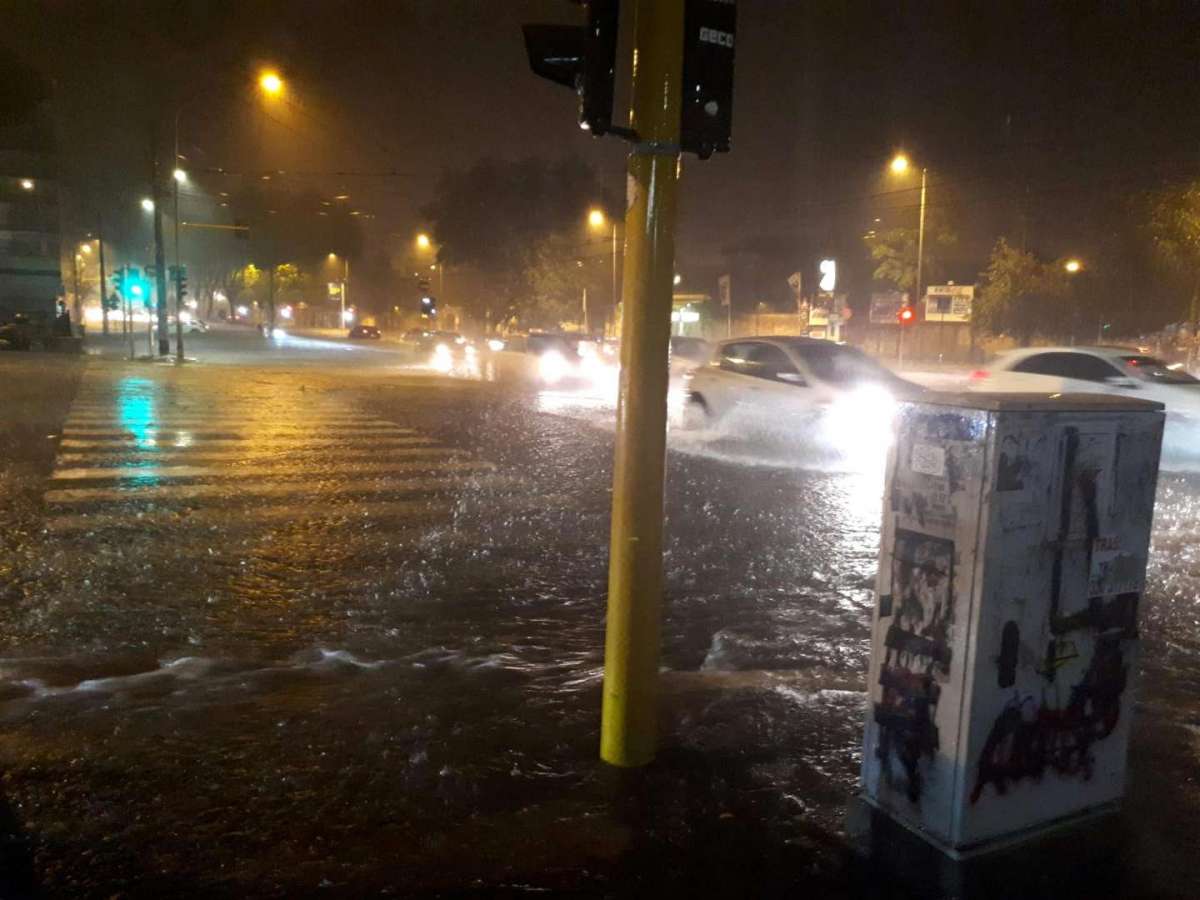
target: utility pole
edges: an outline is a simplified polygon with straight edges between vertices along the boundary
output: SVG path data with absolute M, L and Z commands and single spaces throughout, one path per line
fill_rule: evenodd
M 612 308 L 608 318 L 612 331 L 615 332 L 617 313 L 619 307 L 618 284 L 618 257 L 617 224 L 615 217 L 612 223 Z
M 346 300 L 350 275 L 350 264 L 348 254 L 344 261 L 344 276 L 341 294 L 341 316 L 339 324 L 339 328 L 344 328 L 346 324 Z
M 152 152 L 153 156 L 152 177 L 153 227 L 154 231 L 156 280 L 155 284 L 158 331 L 158 356 L 168 356 L 170 352 L 167 303 L 166 267 L 163 240 L 162 213 L 162 197 L 158 148 L 158 130 L 156 125 L 152 131 Z
M 184 363 L 184 349 L 182 319 L 182 287 L 183 277 L 180 262 L 180 230 L 179 199 L 180 177 L 178 170 L 179 164 L 179 131 L 180 109 L 177 105 L 174 126 L 174 162 L 172 166 L 174 231 L 175 271 L 176 347 L 176 359 L 178 364 Z
M 588 302 L 587 287 L 585 286 L 582 290 L 581 321 L 581 327 L 582 333 L 586 335 L 588 332 Z
M 275 326 L 275 264 L 271 263 L 268 268 L 268 323 L 269 331 L 273 333 Z
M 122 306 L 124 313 L 129 352 L 129 360 L 132 361 L 136 359 L 135 339 L 136 340 L 132 322 L 133 304 L 132 298 L 127 296 L 128 288 L 121 292 Z
M 922 297 L 922 291 L 923 249 L 926 212 L 926 199 L 927 167 L 922 167 L 920 202 L 917 264 L 916 279 L 916 296 L 914 302 L 920 304 Z
M 663 569 L 662 550 L 669 338 L 671 323 L 677 184 L 679 168 L 685 0 L 637 0 L 631 121 L 638 138 L 628 158 L 626 254 L 623 293 L 620 393 L 617 415 L 604 681 L 602 701 L 601 758 L 617 767 L 646 765 L 655 754 Z
M 77 247 L 72 246 L 73 273 L 74 318 L 76 328 L 81 328 L 82 324 L 82 306 L 80 293 L 79 254 Z
M 103 219 L 102 214 L 98 217 L 97 243 L 98 247 L 99 282 L 99 292 L 102 316 L 102 333 L 106 336 L 109 332 L 109 317 L 105 259 L 104 251 Z
M 601 758 L 614 766 L 631 767 L 648 764 L 655 755 L 663 570 L 662 555 L 669 343 L 671 332 L 678 181 L 683 151 L 703 159 L 730 149 L 736 9 L 734 1 L 695 3 L 688 0 L 632 0 L 635 20 L 629 125 L 616 125 L 612 114 L 621 4 L 614 0 L 587 0 L 587 26 L 527 24 L 523 29 L 532 72 L 576 92 L 579 102 L 578 124 L 598 136 L 611 134 L 633 142 L 627 163 L 624 267 L 622 297 L 620 390 L 617 408 L 600 752 Z

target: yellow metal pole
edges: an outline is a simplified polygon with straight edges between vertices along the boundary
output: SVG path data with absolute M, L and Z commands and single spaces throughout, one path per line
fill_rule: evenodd
M 616 766 L 630 767 L 648 764 L 655 754 L 661 603 L 663 580 L 662 547 L 669 344 L 679 152 L 684 0 L 637 0 L 631 122 L 640 139 L 629 156 L 622 322 L 621 371 L 617 420 L 600 758 Z

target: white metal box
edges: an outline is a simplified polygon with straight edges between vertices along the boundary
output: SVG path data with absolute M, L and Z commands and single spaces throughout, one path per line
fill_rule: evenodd
M 1143 590 L 1163 425 L 1159 404 L 1105 396 L 941 395 L 903 406 L 888 463 L 861 783 L 867 800 L 954 856 L 1112 806 L 1123 794 L 1138 645 L 1138 604 Z

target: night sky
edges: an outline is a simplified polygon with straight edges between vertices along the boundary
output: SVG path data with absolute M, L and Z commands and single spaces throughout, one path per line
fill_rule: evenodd
M 1127 225 L 1120 198 L 1168 180 L 1193 177 L 1200 162 L 1200 3 L 866 3 L 740 0 L 733 152 L 706 162 L 686 161 L 679 269 L 704 291 L 734 256 L 759 261 L 740 286 L 772 300 L 787 293 L 778 276 L 832 252 L 844 260 L 852 291 L 869 290 L 860 235 L 879 216 L 885 225 L 915 222 L 916 192 L 886 176 L 885 165 L 896 147 L 930 170 L 931 201 L 962 236 L 950 267 L 960 280 L 973 280 L 997 235 L 1005 234 L 1049 258 L 1069 253 L 1095 260 Z M 579 21 L 580 10 L 563 0 L 428 0 L 424 2 L 192 2 L 7 2 L 0 39 L 73 98 L 74 148 L 96 162 L 136 173 L 146 162 L 122 142 L 120 121 L 136 114 L 145 82 L 179 77 L 195 97 L 183 122 L 183 152 L 198 164 L 235 170 L 283 168 L 323 191 L 347 192 L 376 216 L 368 226 L 381 234 L 415 230 L 439 170 L 487 157 L 577 155 L 592 164 L 620 195 L 626 147 L 616 138 L 597 140 L 576 129 L 570 92 L 535 78 L 528 70 L 519 26 L 525 21 Z M 262 63 L 276 65 L 293 86 L 288 107 L 265 121 L 242 87 Z

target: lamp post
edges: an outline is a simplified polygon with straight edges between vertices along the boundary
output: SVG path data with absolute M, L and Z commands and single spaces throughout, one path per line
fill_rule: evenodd
M 614 218 L 611 223 L 611 308 L 612 306 L 610 320 L 615 323 L 618 301 L 618 251 L 617 222 Z M 605 227 L 607 219 L 603 211 L 594 207 L 588 214 L 588 226 L 594 230 L 599 230 Z
M 179 364 L 184 363 L 184 348 L 182 324 L 182 314 L 183 304 L 182 291 L 183 277 L 180 258 L 180 236 L 179 191 L 180 185 L 187 180 L 186 172 L 178 167 L 179 153 L 179 110 L 177 109 L 175 120 L 175 157 L 176 163 L 173 169 L 173 187 L 175 268 L 176 348 L 176 359 Z
M 917 263 L 914 303 L 919 302 L 922 296 L 923 274 L 923 249 L 926 213 L 927 189 L 927 168 L 923 166 L 921 170 L 921 176 Z M 894 174 L 899 175 L 906 173 L 911 164 L 905 154 L 899 153 L 891 160 L 890 169 Z

